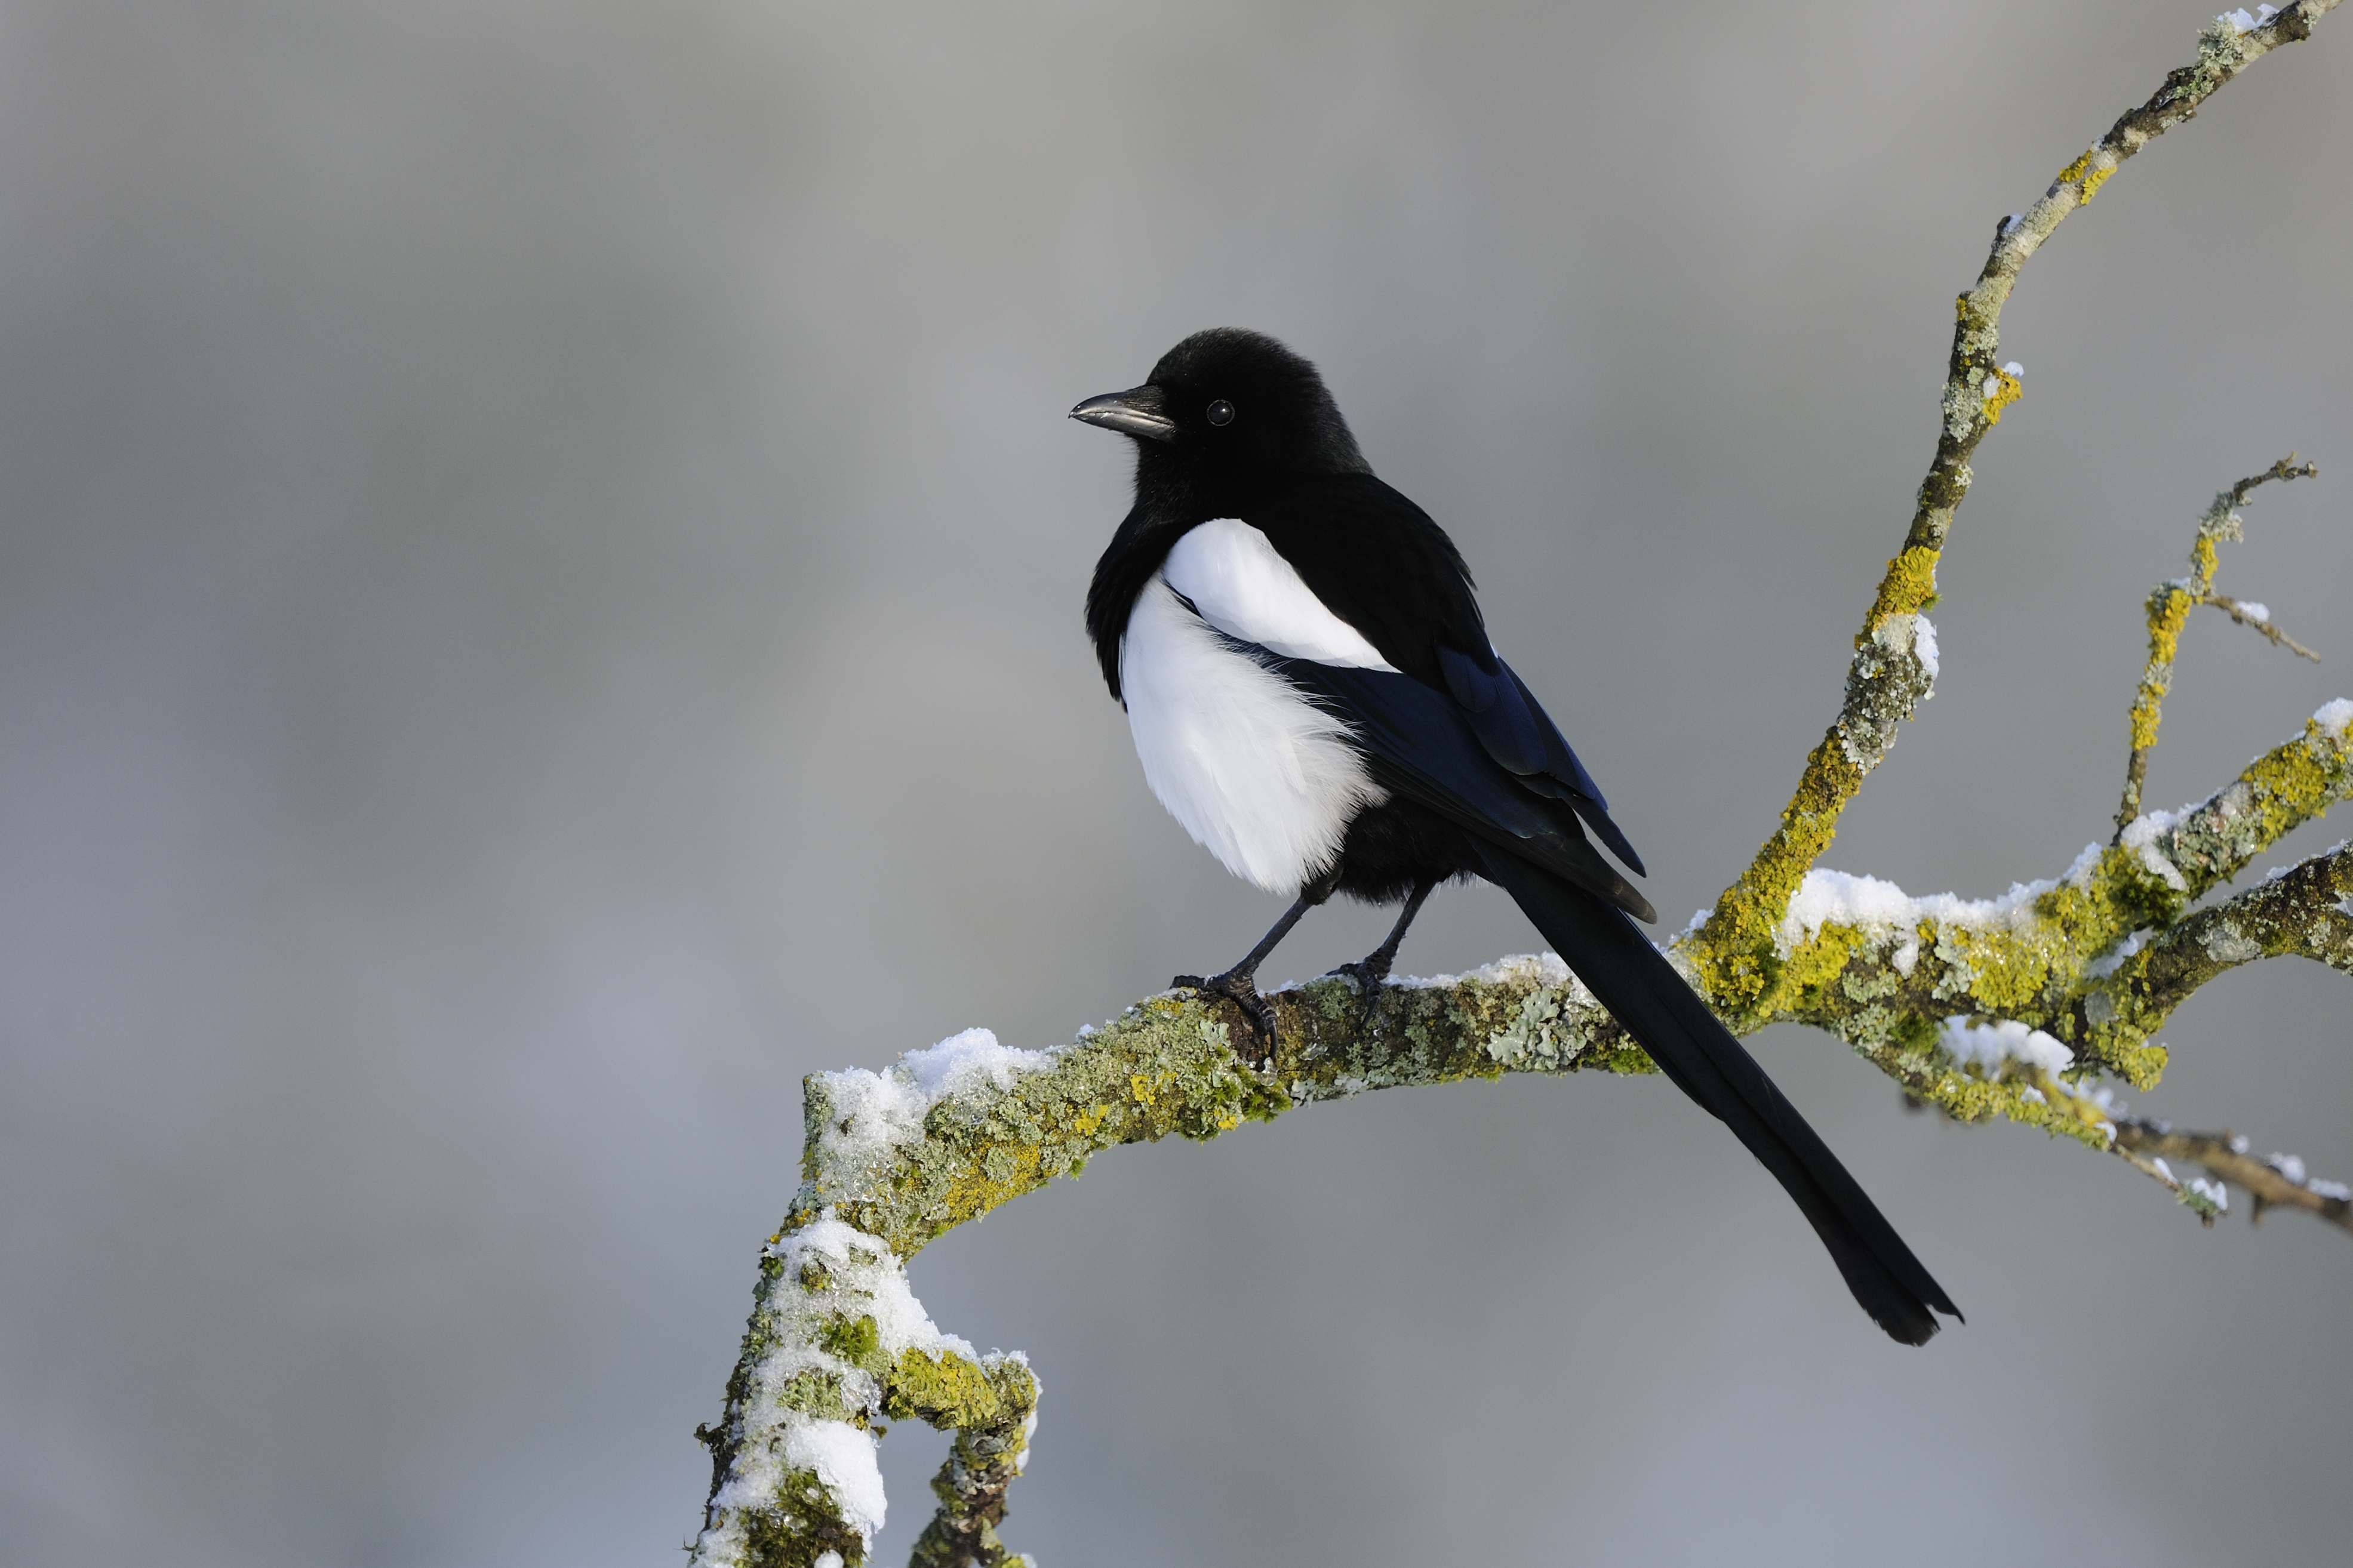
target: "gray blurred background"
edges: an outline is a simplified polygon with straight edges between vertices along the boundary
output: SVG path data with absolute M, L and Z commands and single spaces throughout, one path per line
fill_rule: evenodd
M 1126 502 L 1124 443 L 1061 418 L 1205 324 L 1271 330 L 1321 362 L 1374 463 L 1461 542 L 1501 639 L 1619 801 L 1671 923 L 1710 899 L 1765 835 L 1836 700 L 1849 642 L 1929 455 L 1952 307 L 2002 216 L 2184 59 L 2213 2 L 1842 5 L 877 4 L 7 0 L 0 29 L 0 1558 L 13 1564 L 658 1564 L 694 1530 L 708 1468 L 689 1431 L 717 1413 L 762 1240 L 797 1182 L 801 1074 L 892 1057 L 973 1024 L 1036 1046 L 1243 949 L 1278 909 L 1192 847 L 1149 797 L 1078 624 L 1091 563 Z M 923 1254 L 913 1281 L 944 1328 L 1033 1355 L 1047 1399 L 1008 1536 L 1054 1568 L 1117 1563 L 2302 1563 L 2345 1555 L 2353 1244 L 2296 1215 L 2207 1231 L 2128 1168 L 2016 1128 L 1939 1125 L 1826 1037 L 1778 1030 L 1757 1048 L 1971 1315 L 1924 1352 L 1872 1332 L 1792 1208 L 1733 1141 L 1659 1080 L 1525 1081 L 1368 1098 L 1198 1145 L 1124 1150 Z M 2145 595 L 2215 489 L 2295 447 L 2324 478 L 2263 495 L 2220 577 L 2333 659 L 2316 670 L 2214 616 L 2194 622 L 2150 784 L 2154 805 L 2201 795 L 2352 682 L 2352 22 L 2333 20 L 2130 164 L 2029 268 L 2004 326 L 2028 394 L 1986 446 L 1943 573 L 1944 685 L 1850 816 L 1829 865 L 1978 896 L 2062 868 L 2114 809 Z M 2315 965 L 2231 975 L 2175 1019 L 2173 1075 L 2140 1110 L 2242 1131 L 2353 1179 L 2353 992 Z M 1535 941 L 1499 894 L 1442 893 L 1405 950 L 1410 971 L 1461 969 Z M 905 1426 L 885 1446 L 895 1562 L 919 1530 L 942 1440 Z M 1316 916 L 1268 971 L 1309 975 L 1373 945 L 1382 915 Z

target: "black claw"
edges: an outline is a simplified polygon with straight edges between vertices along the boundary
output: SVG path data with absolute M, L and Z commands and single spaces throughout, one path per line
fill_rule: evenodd
M 1252 975 L 1229 971 L 1215 976 L 1177 975 L 1172 982 L 1172 987 L 1190 989 L 1206 996 L 1220 997 L 1234 1003 L 1250 1027 L 1251 1039 L 1249 1045 L 1235 1045 L 1237 1055 L 1252 1067 L 1262 1066 L 1271 1057 L 1275 1038 L 1277 1019 L 1273 1006 L 1256 990 Z
M 1342 965 L 1337 972 L 1354 978 L 1359 991 L 1361 1010 L 1368 1021 L 1375 1017 L 1380 998 L 1386 987 L 1386 980 L 1388 965 L 1368 959 Z

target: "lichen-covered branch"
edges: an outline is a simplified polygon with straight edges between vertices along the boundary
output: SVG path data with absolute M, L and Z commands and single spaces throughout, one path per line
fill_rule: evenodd
M 1995 364 L 2000 314 L 2024 260 L 2128 158 L 2266 51 L 2302 37 L 2338 0 L 2299 0 L 2275 15 L 2223 17 L 2200 36 L 2198 58 L 2064 169 L 2038 203 L 2002 223 L 1977 284 L 1959 299 L 1937 447 L 1909 531 L 1862 624 L 1838 720 L 1811 755 L 1778 831 L 1710 913 L 1671 943 L 1668 954 L 1736 1034 L 1785 1019 L 1833 1032 L 1923 1101 L 1965 1121 L 2007 1117 L 2127 1159 L 2211 1223 L 2235 1182 L 2265 1206 L 2299 1207 L 2353 1231 L 2347 1188 L 2306 1178 L 2293 1156 L 2253 1161 L 2242 1138 L 2175 1131 L 2124 1114 L 2102 1078 L 2153 1088 L 2168 1058 L 2154 1032 L 2207 979 L 2253 959 L 2300 954 L 2353 973 L 2353 871 L 2344 845 L 2202 910 L 2193 908 L 2285 834 L 2353 794 L 2353 702 L 2337 701 L 2207 799 L 2173 813 L 2138 814 L 2137 793 L 2113 843 L 2088 847 L 2064 872 L 1987 900 L 1911 897 L 1887 882 L 1813 868 L 1852 798 L 1936 680 L 1935 572 L 1978 445 L 2022 390 L 2017 364 Z M 915 1568 L 1010 1568 L 998 1531 L 1037 1418 L 1039 1383 L 1018 1352 L 981 1352 L 934 1325 L 908 1288 L 905 1263 L 934 1238 L 1124 1143 L 1214 1137 L 1244 1122 L 1373 1089 L 1535 1072 L 1654 1071 L 1648 1058 L 1557 960 L 1546 954 L 1431 981 L 1394 982 L 1368 1009 L 1352 981 L 1330 977 L 1273 994 L 1277 1037 L 1263 1065 L 1245 1066 L 1230 1044 L 1247 1024 L 1231 1004 L 1187 993 L 1153 997 L 1067 1046 L 1014 1050 L 975 1029 L 876 1072 L 854 1068 L 806 1079 L 803 1184 L 762 1255 L 753 1311 L 719 1423 L 698 1431 L 714 1462 L 696 1568 L 862 1568 L 886 1514 L 875 1447 L 888 1421 L 920 1420 L 956 1435 L 934 1489 L 941 1506 L 913 1548 Z M 2162 589 L 2172 632 L 2194 603 L 2212 603 L 2281 642 L 2265 611 L 2211 594 L 2212 543 L 2260 479 L 2292 477 L 2277 467 L 2226 493 L 2200 533 L 2196 582 Z M 2200 1165 L 2209 1176 L 2179 1181 L 2169 1161 Z
M 2342 843 L 2223 901 L 2195 912 L 2146 943 L 2137 975 L 2145 1006 L 2168 1012 L 2221 973 L 2256 960 L 2285 956 L 2306 957 L 2353 974 L 2353 856 Z
M 1006 1560 L 994 1537 L 1005 1488 L 1019 1468 L 1037 1405 L 1037 1381 L 1018 1353 L 978 1355 L 968 1343 L 936 1330 L 909 1290 L 901 1260 L 883 1241 L 836 1220 L 824 1219 L 772 1236 L 764 1250 L 754 1310 L 719 1426 L 697 1430 L 713 1455 L 713 1481 L 703 1530 L 693 1549 L 695 1561 L 835 1568 L 863 1563 L 886 1505 L 873 1447 L 882 1418 L 918 1419 L 959 1434 L 935 1487 L 944 1504 L 934 1527 L 963 1556 L 934 1554 L 937 1562 L 996 1564 Z
M 1651 1070 L 1648 1061 L 1556 958 L 1511 960 L 1464 977 L 1392 984 L 1368 1018 L 1351 983 L 1333 977 L 1276 994 L 1278 1045 L 1264 1069 L 1246 1068 L 1229 1044 L 1240 1016 L 1182 994 L 1155 997 L 1070 1045 L 1049 1050 L 1010 1050 L 979 1029 L 907 1056 L 888 1070 L 816 1074 L 805 1082 L 804 1184 L 763 1254 L 753 1313 L 720 1423 L 698 1432 L 713 1455 L 713 1482 L 693 1563 L 858 1568 L 885 1515 L 874 1444 L 884 1419 L 919 1419 L 958 1434 L 934 1489 L 942 1507 L 914 1549 L 917 1568 L 1014 1564 L 995 1534 L 1035 1417 L 1039 1384 L 1018 1354 L 983 1354 L 934 1326 L 907 1287 L 903 1264 L 931 1239 L 1059 1176 L 1076 1175 L 1103 1149 L 1175 1135 L 1200 1140 L 1306 1104 L 1382 1088 L 1494 1077 L 1504 1071 Z
M 2155 1087 L 2167 1060 L 2154 1036 L 2189 993 L 2228 963 L 2295 952 L 2342 964 L 2346 915 L 2328 902 L 2344 892 L 2345 856 L 2335 850 L 2208 910 L 2183 915 L 2281 837 L 2353 794 L 2353 701 L 2325 706 L 2296 737 L 2252 761 L 2232 784 L 2192 806 L 2137 818 L 2116 845 L 2088 847 L 2060 877 L 2015 887 L 2002 899 L 1913 898 L 1887 882 L 1831 871 L 1810 872 L 1790 902 L 1762 966 L 1765 984 L 1740 1005 L 1759 1022 L 1788 1020 L 1826 1029 L 1847 1040 L 1915 1095 L 1967 1121 L 2001 1115 L 2105 1148 L 2112 1132 L 2105 1101 L 2077 1086 L 2109 1072 L 2143 1089 Z
M 2224 607 L 2235 621 L 2254 625 L 2276 645 L 2282 642 L 2316 662 L 2317 657 L 2271 626 L 2266 606 L 2254 606 L 2262 614 L 2252 614 L 2247 605 L 2212 594 L 2212 581 L 2219 563 L 2219 543 L 2243 541 L 2243 520 L 2239 510 L 2261 484 L 2316 476 L 2316 465 L 2298 464 L 2293 452 L 2261 473 L 2243 479 L 2218 495 L 2199 521 L 2190 554 L 2190 575 L 2158 583 L 2146 604 L 2149 654 L 2131 710 L 2131 744 L 2126 780 L 2115 825 L 2119 835 L 2139 814 L 2147 758 L 2157 740 L 2162 700 L 2169 689 L 2180 637 L 2192 608 L 2202 603 Z
M 982 1354 L 934 1327 L 907 1289 L 904 1263 L 931 1240 L 1125 1143 L 1214 1137 L 1245 1122 L 1373 1089 L 1536 1072 L 1652 1071 L 1649 1060 L 1556 957 L 1511 959 L 1467 975 L 1393 983 L 1368 1011 L 1353 982 L 1333 976 L 1272 994 L 1277 1038 L 1264 1068 L 1245 1067 L 1230 1042 L 1246 1025 L 1232 1005 L 1185 992 L 1151 998 L 1065 1047 L 1010 1050 L 979 1029 L 907 1056 L 891 1068 L 817 1074 L 805 1081 L 804 1182 L 763 1258 L 754 1314 L 719 1426 L 702 1431 L 715 1474 L 695 1563 L 859 1568 L 884 1516 L 873 1442 L 882 1419 L 919 1419 L 958 1433 L 955 1452 L 934 1488 L 943 1506 L 916 1547 L 919 1568 L 1014 1563 L 995 1535 L 1036 1414 L 1038 1382 L 1018 1355 Z M 2353 794 L 2353 702 L 2337 701 L 2204 802 L 2137 820 L 2120 846 L 2090 847 L 2064 874 L 1989 900 L 1909 897 L 1889 883 L 1820 870 L 1807 877 L 1777 931 L 1767 984 L 1728 1021 L 1798 1021 L 1837 1033 L 1919 1099 L 1964 1121 L 2005 1117 L 2129 1157 L 2205 1215 L 2221 1207 L 2220 1189 L 2179 1183 L 2118 1121 L 2103 1073 L 2153 1088 L 2167 1058 L 2150 1036 L 2205 977 L 2252 958 L 2295 953 L 2353 965 L 2353 858 L 2343 846 L 2185 920 L 2182 912 L 2287 832 Z
M 1938 440 L 1903 549 L 1889 563 L 1860 632 L 1840 715 L 1807 762 L 1779 826 L 1736 882 L 1724 891 L 1692 946 L 1692 957 L 1718 999 L 1754 1018 L 1768 984 L 1773 934 L 1798 885 L 1832 840 L 1840 816 L 1894 742 L 1897 725 L 1932 693 L 1937 668 L 1933 629 L 1925 616 L 1936 599 L 1936 572 L 1953 519 L 1971 483 L 1969 461 L 1978 446 L 2023 391 L 2020 366 L 1998 361 L 2000 315 L 2025 263 L 2069 215 L 2088 203 L 2123 163 L 2165 131 L 2190 117 L 2213 92 L 2275 47 L 2309 37 L 2314 23 L 2339 0 L 2299 0 L 2259 19 L 2232 12 L 2200 34 L 2197 60 L 2172 71 L 2147 101 L 2122 116 L 2104 137 L 2061 170 L 2041 199 L 2001 221 L 1976 284 L 1958 298 Z

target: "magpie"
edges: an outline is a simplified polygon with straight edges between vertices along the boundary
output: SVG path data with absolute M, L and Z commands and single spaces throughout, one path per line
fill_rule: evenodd
M 1070 416 L 1134 438 L 1135 501 L 1095 567 L 1085 620 L 1110 694 L 1124 704 L 1149 787 L 1176 819 L 1233 873 L 1295 902 L 1241 961 L 1215 977 L 1179 975 L 1172 984 L 1235 1002 L 1255 1031 L 1253 1062 L 1271 1050 L 1275 1016 L 1254 984 L 1256 968 L 1306 912 L 1336 894 L 1402 910 L 1379 948 L 1349 966 L 1370 1009 L 1419 910 L 1439 884 L 1479 878 L 1499 885 L 1671 1080 L 1733 1131 L 1782 1184 L 1823 1241 L 1860 1305 L 1895 1341 L 1923 1344 L 1957 1309 L 1837 1159 L 1752 1058 L 1635 925 L 1656 911 L 1592 841 L 1639 877 L 1646 872 L 1599 788 L 1527 687 L 1491 647 L 1465 560 L 1434 520 L 1374 475 L 1314 365 L 1270 337 L 1234 328 L 1190 335 L 1161 359 L 1144 385 L 1084 400 Z

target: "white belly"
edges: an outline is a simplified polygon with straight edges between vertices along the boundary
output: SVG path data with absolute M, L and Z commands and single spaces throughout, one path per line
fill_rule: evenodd
M 1342 720 L 1315 706 L 1286 680 L 1234 647 L 1183 605 L 1161 575 L 1155 575 L 1134 607 L 1121 647 L 1121 681 L 1134 742 L 1149 786 L 1166 809 L 1230 871 L 1271 891 L 1291 893 L 1331 864 L 1356 812 L 1388 798 L 1370 778 Z

